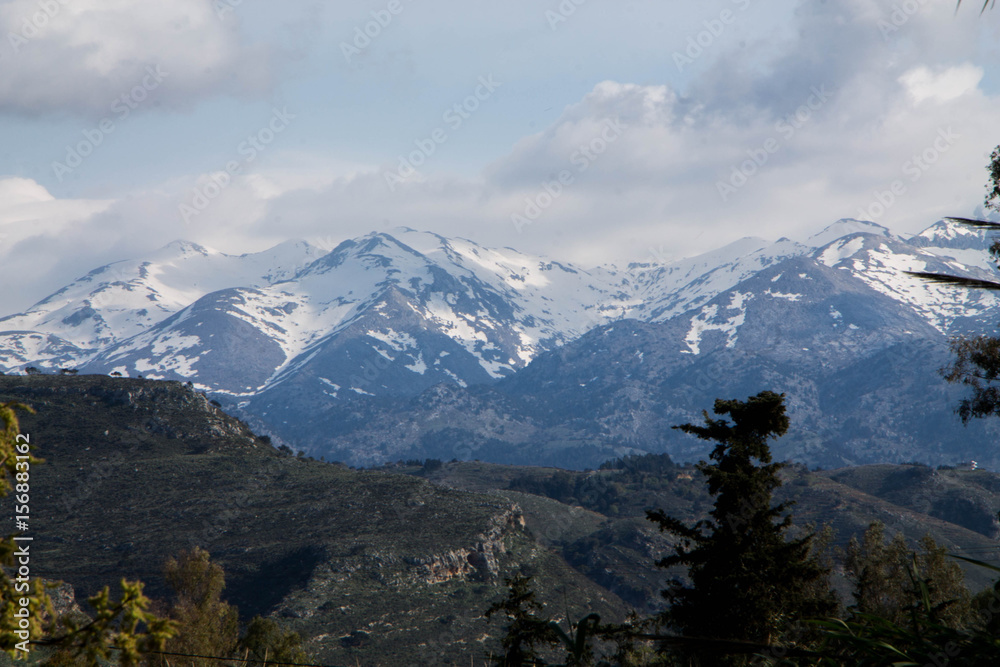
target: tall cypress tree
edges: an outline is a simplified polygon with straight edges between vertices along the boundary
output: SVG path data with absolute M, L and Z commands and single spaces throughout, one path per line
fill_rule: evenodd
M 673 602 L 662 619 L 683 636 L 745 641 L 763 644 L 778 643 L 796 620 L 828 616 L 836 612 L 837 600 L 828 583 L 829 572 L 811 552 L 814 533 L 793 539 L 788 535 L 792 515 L 785 513 L 791 503 L 772 504 L 772 492 L 782 484 L 778 474 L 784 464 L 772 462 L 768 439 L 782 436 L 789 428 L 782 394 L 766 391 L 745 400 L 716 400 L 713 411 L 732 420 L 714 419 L 704 412 L 705 426 L 686 424 L 674 427 L 717 444 L 710 456 L 712 463 L 700 462 L 699 469 L 707 477 L 710 493 L 717 498 L 709 517 L 690 527 L 659 510 L 646 512 L 649 519 L 659 524 L 660 529 L 681 537 L 674 554 L 661 559 L 659 566 L 687 565 L 690 585 L 680 585 L 663 594 Z M 706 665 L 733 665 L 746 663 L 749 658 L 716 654 L 699 650 L 698 663 Z

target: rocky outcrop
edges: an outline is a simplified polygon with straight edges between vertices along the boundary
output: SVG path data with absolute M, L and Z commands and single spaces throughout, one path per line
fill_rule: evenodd
M 68 583 L 60 581 L 61 582 L 45 582 L 48 589 L 48 593 L 52 602 L 53 610 L 56 618 L 68 615 L 78 618 L 85 615 L 76 600 L 75 593 L 73 586 Z
M 408 564 L 417 568 L 417 577 L 428 583 L 440 583 L 456 578 L 487 580 L 497 577 L 500 570 L 499 559 L 507 551 L 504 539 L 512 531 L 523 528 L 525 524 L 523 514 L 519 506 L 515 504 L 493 517 L 486 532 L 475 536 L 476 541 L 473 545 L 422 558 L 406 558 Z

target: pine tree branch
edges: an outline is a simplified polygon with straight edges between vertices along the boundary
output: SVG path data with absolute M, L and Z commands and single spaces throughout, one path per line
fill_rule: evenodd
M 948 286 L 985 289 L 994 290 L 1000 290 L 1000 283 L 996 282 L 946 274 L 940 274 L 925 272 L 919 272 L 903 271 L 906 275 Z
M 977 219 L 966 218 L 960 217 L 948 216 L 943 219 L 945 220 L 954 221 L 971 227 L 987 229 L 1000 229 L 1000 223 Z

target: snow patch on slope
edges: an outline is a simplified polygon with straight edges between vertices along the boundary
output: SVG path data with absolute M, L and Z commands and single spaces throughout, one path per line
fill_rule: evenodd
M 835 243 L 830 244 L 818 257 L 819 261 L 829 267 L 833 267 L 845 259 L 852 257 L 864 247 L 864 237 L 854 237 L 849 239 L 843 239 Z
M 700 313 L 691 318 L 691 327 L 683 340 L 689 348 L 681 352 L 696 355 L 700 354 L 700 347 L 703 334 L 707 331 L 715 330 L 726 334 L 727 339 L 726 348 L 734 348 L 738 338 L 738 329 L 745 322 L 746 312 L 746 303 L 754 297 L 750 293 L 741 293 L 737 291 L 732 294 L 729 304 L 725 307 L 726 311 L 738 310 L 736 315 L 728 315 L 723 319 L 719 319 L 719 309 L 717 305 L 711 304 L 702 308 Z

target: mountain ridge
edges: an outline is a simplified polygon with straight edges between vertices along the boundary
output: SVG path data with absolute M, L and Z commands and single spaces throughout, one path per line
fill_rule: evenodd
M 532 366 L 560 350 L 584 346 L 588 332 L 629 320 L 654 325 L 648 348 L 633 351 L 640 363 L 649 357 L 667 365 L 649 370 L 630 395 L 645 392 L 657 401 L 677 401 L 648 382 L 657 373 L 684 387 L 682 368 L 731 367 L 729 372 L 713 373 L 719 394 L 752 388 L 769 381 L 811 395 L 795 409 L 821 416 L 838 398 L 820 399 L 830 386 L 848 390 L 836 377 L 867 355 L 872 358 L 900 346 L 928 347 L 931 356 L 914 364 L 909 376 L 896 364 L 893 377 L 884 377 L 884 392 L 899 399 L 925 404 L 929 395 L 953 397 L 927 360 L 941 365 L 950 335 L 981 331 L 1000 314 L 1000 298 L 927 284 L 904 275 L 904 270 L 960 272 L 985 278 L 998 275 L 984 262 L 964 263 L 974 253 L 986 256 L 987 234 L 943 219 L 909 240 L 894 235 L 880 224 L 844 219 L 801 242 L 781 239 L 773 243 L 750 237 L 690 260 L 588 270 L 511 250 L 406 229 L 346 240 L 327 253 L 302 242 L 286 242 L 266 252 L 234 256 L 178 241 L 159 252 L 160 263 L 142 259 L 123 263 L 121 279 L 97 280 L 115 265 L 99 268 L 27 310 L 0 320 L 0 372 L 22 372 L 28 366 L 193 382 L 254 426 L 311 453 L 344 457 L 348 461 L 384 461 L 390 450 L 420 454 L 420 439 L 441 429 L 414 427 L 409 442 L 387 443 L 383 454 L 349 447 L 328 434 L 361 438 L 362 422 L 385 423 L 399 408 L 442 383 L 469 392 L 470 406 L 497 388 L 517 386 L 516 376 L 535 377 Z M 663 438 L 630 436 L 626 424 L 642 431 L 663 428 L 665 416 L 687 414 L 670 405 L 637 398 L 646 408 L 628 418 L 592 415 L 588 427 L 569 429 L 594 449 L 587 462 L 613 451 L 656 451 L 666 445 Z M 566 425 L 532 426 L 531 405 L 506 425 L 556 446 Z M 580 380 L 616 377 L 613 367 L 623 360 L 591 355 Z M 913 374 L 930 384 L 923 397 L 905 397 L 886 383 L 912 384 Z M 865 436 L 841 433 L 847 413 L 815 423 L 850 440 Z M 510 440 L 476 428 L 475 442 L 492 442 L 495 449 Z M 563 399 L 592 404 L 587 381 Z M 638 414 L 661 415 L 640 428 Z M 547 397 L 538 393 L 525 401 L 547 404 Z M 672 350 L 670 359 L 657 355 L 656 347 Z M 854 381 L 872 384 L 858 368 Z M 843 461 L 875 462 L 867 455 Z M 217 266 L 238 267 L 231 276 Z

